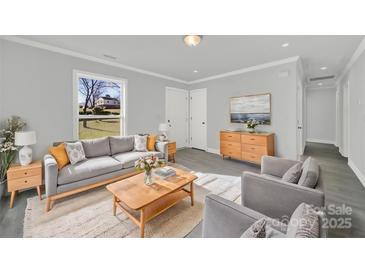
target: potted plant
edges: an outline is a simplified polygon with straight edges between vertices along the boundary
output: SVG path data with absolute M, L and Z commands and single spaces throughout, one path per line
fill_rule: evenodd
M 255 132 L 255 128 L 259 125 L 259 122 L 253 119 L 252 120 L 248 120 L 246 126 L 248 130 L 250 133 L 254 133 Z
M 144 183 L 147 185 L 151 185 L 153 184 L 152 175 L 152 169 L 160 167 L 165 163 L 162 161 L 158 159 L 160 158 L 152 156 L 148 156 L 146 157 L 142 157 L 138 160 L 135 162 L 135 166 L 136 170 L 143 171 L 144 171 Z
M 13 116 L 8 119 L 6 128 L 0 131 L 0 139 L 1 137 L 0 144 L 0 201 L 2 197 L 6 187 L 7 178 L 6 177 L 7 171 L 10 165 L 14 159 L 16 154 L 17 148 L 14 143 L 15 143 L 15 132 L 20 131 L 24 128 L 25 122 L 21 118 L 16 116 Z

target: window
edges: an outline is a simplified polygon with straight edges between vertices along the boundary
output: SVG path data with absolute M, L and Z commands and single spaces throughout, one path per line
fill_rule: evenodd
M 75 103 L 74 128 L 74 138 L 79 139 L 90 139 L 108 136 L 120 136 L 125 134 L 125 98 L 126 80 L 88 73 L 76 72 L 74 74 L 74 99 Z

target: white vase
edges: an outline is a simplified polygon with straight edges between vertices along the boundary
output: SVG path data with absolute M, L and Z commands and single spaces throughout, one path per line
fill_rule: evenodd
M 150 171 L 145 171 L 144 174 L 144 184 L 148 185 L 152 185 L 153 184 L 152 171 L 152 170 Z

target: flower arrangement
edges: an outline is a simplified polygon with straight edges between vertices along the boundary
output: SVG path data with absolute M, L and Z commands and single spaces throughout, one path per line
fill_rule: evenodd
M 6 173 L 11 163 L 14 159 L 16 154 L 17 148 L 15 145 L 15 132 L 22 130 L 26 124 L 21 118 L 16 116 L 13 116 L 8 119 L 6 128 L 0 131 L 0 135 L 1 139 L 0 144 L 0 158 L 1 162 L 0 169 L 0 184 L 5 182 L 6 178 Z
M 251 132 L 254 132 L 256 127 L 260 124 L 259 122 L 253 119 L 249 120 L 248 119 L 246 126 L 249 130 L 250 129 Z
M 144 182 L 148 185 L 153 184 L 152 179 L 152 169 L 160 167 L 165 163 L 157 157 L 153 156 L 148 156 L 146 157 L 142 157 L 138 159 L 135 163 L 135 167 L 137 169 L 135 170 L 144 171 L 145 175 Z

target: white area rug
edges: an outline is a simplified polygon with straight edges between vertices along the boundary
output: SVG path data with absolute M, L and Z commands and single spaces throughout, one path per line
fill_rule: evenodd
M 46 214 L 45 209 L 45 200 L 39 201 L 37 197 L 32 197 L 27 200 L 27 206 L 25 214 L 23 234 L 24 237 L 65 237 L 69 238 L 74 237 L 106 237 L 110 238 L 115 237 L 139 237 L 139 229 L 124 213 L 119 210 L 117 212 L 117 216 L 113 216 L 111 207 L 112 199 L 111 194 L 104 187 L 99 189 L 94 190 L 67 198 L 56 202 L 52 210 Z M 213 174 L 206 174 L 197 172 L 198 179 L 195 182 L 195 205 L 191 207 L 189 197 L 177 204 L 146 224 L 145 231 L 145 237 L 172 237 L 176 238 L 185 237 L 202 219 L 205 195 L 209 193 L 213 193 L 235 202 L 240 202 L 240 177 L 228 176 Z

